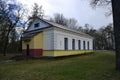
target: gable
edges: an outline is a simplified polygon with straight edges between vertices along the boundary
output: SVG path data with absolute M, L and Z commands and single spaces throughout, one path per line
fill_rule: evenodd
M 36 30 L 39 29 L 44 28 L 50 26 L 48 23 L 41 21 L 43 20 L 37 19 L 35 20 L 34 20 L 32 24 L 31 24 L 27 30 L 28 31 Z
M 30 26 L 26 31 L 27 33 L 27 31 L 40 30 L 44 28 L 48 28 L 52 26 L 53 27 L 59 28 L 63 30 L 75 33 L 79 34 L 86 37 L 92 38 L 94 38 L 89 35 L 85 33 L 72 29 L 61 25 L 47 20 L 43 19 L 39 19 L 41 18 L 34 20 L 32 24 Z

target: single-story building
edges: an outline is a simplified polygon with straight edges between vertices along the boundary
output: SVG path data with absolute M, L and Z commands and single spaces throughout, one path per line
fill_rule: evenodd
M 82 54 L 86 53 L 93 52 L 93 37 L 92 37 L 89 35 L 82 32 L 78 31 L 72 29 L 58 24 L 44 19 L 42 19 L 38 18 L 34 20 L 30 25 L 27 30 L 23 33 L 22 44 L 22 51 L 23 55 L 35 57 L 42 57 L 40 56 L 49 57 L 53 57 L 64 56 L 73 55 Z

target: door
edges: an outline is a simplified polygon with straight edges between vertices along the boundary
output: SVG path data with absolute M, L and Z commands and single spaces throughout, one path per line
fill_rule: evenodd
M 29 55 L 29 44 L 27 44 L 27 50 L 26 51 L 28 57 Z

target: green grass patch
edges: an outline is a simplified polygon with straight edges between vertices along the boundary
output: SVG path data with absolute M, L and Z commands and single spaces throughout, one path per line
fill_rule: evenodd
M 102 51 L 98 51 L 93 54 L 77 56 L 68 58 L 56 59 L 27 59 L 19 61 L 9 62 L 1 62 L 0 65 L 0 80 L 120 80 L 120 72 L 115 70 L 115 56 L 114 52 Z

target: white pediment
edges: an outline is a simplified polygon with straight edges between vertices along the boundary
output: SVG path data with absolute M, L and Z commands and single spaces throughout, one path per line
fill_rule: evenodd
M 39 29 L 44 28 L 50 26 L 49 24 L 39 19 L 38 19 L 34 20 L 34 21 L 27 30 L 28 31 L 36 30 Z

